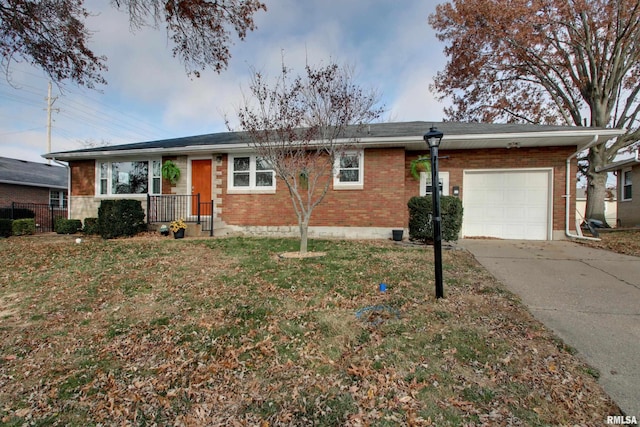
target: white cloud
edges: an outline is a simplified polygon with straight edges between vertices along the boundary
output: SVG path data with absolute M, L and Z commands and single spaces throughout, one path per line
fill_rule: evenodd
M 110 7 L 107 2 L 92 0 L 85 2 L 89 10 L 98 14 L 87 21 L 94 32 L 91 46 L 97 54 L 107 55 L 109 71 L 104 75 L 110 83 L 99 92 L 67 86 L 68 91 L 56 101 L 62 111 L 54 114 L 53 151 L 82 148 L 78 140 L 109 141 L 113 144 L 224 131 L 224 113 L 233 119 L 242 99 L 242 88 L 247 91 L 251 66 L 272 76 L 279 73 L 283 56 L 287 66 L 301 73 L 305 63 L 318 64 L 334 61 L 355 66 L 361 85 L 376 87 L 382 94 L 390 117 L 395 120 L 434 120 L 442 118 L 442 105 L 435 101 L 427 89 L 436 71 L 444 67 L 442 48 L 427 23 L 427 16 L 435 9 L 435 1 L 413 0 L 398 2 L 391 0 L 327 0 L 320 2 L 302 2 L 295 0 L 267 0 L 268 11 L 256 14 L 257 31 L 249 33 L 245 42 L 237 41 L 231 48 L 232 56 L 229 69 L 219 74 L 207 69 L 199 79 L 190 79 L 179 60 L 173 57 L 165 29 L 146 28 L 131 33 L 127 15 Z M 30 74 L 21 76 L 20 81 L 29 85 L 29 92 L 0 87 L 0 95 L 11 93 L 29 97 L 29 102 L 15 101 L 0 104 L 0 140 L 9 149 L 5 154 L 39 159 L 46 148 L 45 112 L 46 78 L 38 77 L 42 72 L 27 67 Z

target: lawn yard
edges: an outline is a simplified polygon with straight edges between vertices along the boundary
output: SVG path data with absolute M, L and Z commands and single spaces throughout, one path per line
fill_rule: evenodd
M 593 241 L 578 241 L 581 243 L 586 245 L 619 253 L 629 255 L 640 257 L 640 229 L 620 231 L 614 229 L 602 231 L 599 236 L 601 240 L 599 242 Z
M 0 420 L 3 425 L 179 425 L 194 426 L 217 425 L 299 426 L 366 425 L 456 426 L 465 425 L 603 425 L 607 415 L 621 414 L 595 380 L 599 375 L 530 315 L 514 296 L 506 291 L 464 251 L 444 251 L 445 300 L 434 300 L 432 248 L 398 246 L 390 242 L 310 241 L 310 250 L 327 252 L 323 258 L 283 259 L 276 254 L 296 250 L 296 240 L 233 238 L 202 240 L 177 240 L 149 235 L 119 240 L 86 239 L 77 245 L 74 237 L 25 237 L 0 240 L 4 262 L 0 268 Z M 388 291 L 378 291 L 383 281 Z

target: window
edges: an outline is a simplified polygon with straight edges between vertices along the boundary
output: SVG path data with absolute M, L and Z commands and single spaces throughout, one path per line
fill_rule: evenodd
M 432 194 L 432 187 L 431 182 L 432 180 L 431 173 L 421 172 L 420 175 L 420 190 L 419 192 L 420 196 L 426 196 Z M 445 196 L 449 195 L 449 172 L 445 171 L 446 172 L 439 171 L 438 177 L 440 193 L 441 196 Z
M 344 153 L 337 159 L 334 165 L 335 174 L 334 177 L 334 189 L 363 189 L 363 178 L 364 158 L 363 151 L 350 151 Z
M 152 161 L 152 194 L 160 194 L 162 191 L 161 187 L 162 179 L 161 172 L 162 166 L 160 161 Z
M 50 194 L 49 203 L 51 207 L 63 208 L 67 208 L 67 195 L 66 191 L 56 190 L 50 190 Z
M 151 194 L 161 194 L 161 161 L 157 160 L 151 161 L 137 161 L 103 162 L 98 164 L 98 194 L 103 195 L 117 195 L 148 194 L 151 187 Z M 149 167 L 151 163 L 151 172 Z
M 99 194 L 104 195 L 108 194 L 108 163 L 100 163 L 99 166 L 99 171 L 100 169 L 99 176 L 100 176 L 99 181 L 100 188 L 99 189 Z
M 621 197 L 623 201 L 632 199 L 632 171 L 629 169 L 622 172 L 622 192 Z
M 270 165 L 265 159 L 252 155 L 247 155 L 243 156 L 229 156 L 229 178 L 228 191 L 232 193 L 258 192 L 275 193 L 275 173 Z

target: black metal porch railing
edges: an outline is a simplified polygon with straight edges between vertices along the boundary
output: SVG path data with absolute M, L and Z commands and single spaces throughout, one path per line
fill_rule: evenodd
M 186 222 L 200 224 L 202 231 L 209 231 L 211 236 L 213 236 L 213 200 L 209 201 L 201 202 L 199 193 L 194 195 L 147 195 L 147 224 L 166 222 L 170 222 L 181 218 Z
M 60 218 L 67 218 L 67 208 L 63 208 L 58 206 L 47 204 L 12 202 L 9 206 L 1 208 L 1 212 L 0 217 L 10 219 L 24 218 L 27 216 L 34 218 L 36 226 L 36 232 L 50 232 L 55 231 L 55 221 Z M 25 215 L 26 211 L 30 211 L 29 215 Z

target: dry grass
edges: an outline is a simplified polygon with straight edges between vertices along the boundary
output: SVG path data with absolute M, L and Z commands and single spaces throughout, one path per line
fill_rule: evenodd
M 4 425 L 272 425 L 438 425 L 602 425 L 607 416 L 621 413 L 596 382 L 597 374 L 539 323 L 464 251 L 444 251 L 445 300 L 433 300 L 432 250 L 402 247 L 386 242 L 311 241 L 309 250 L 327 253 L 323 258 L 283 259 L 274 255 L 293 251 L 297 242 L 289 240 L 239 238 L 179 241 L 148 237 L 110 241 L 88 239 L 76 245 L 73 238 L 12 238 L 0 241 L 5 263 L 0 268 L 0 301 L 2 340 L 0 347 L 0 422 Z M 377 291 L 380 282 L 388 284 L 385 294 Z
M 600 235 L 601 241 L 597 242 L 589 241 L 580 241 L 582 244 L 593 247 L 607 250 L 623 254 L 640 257 L 640 229 L 619 231 L 614 229 L 601 232 Z

